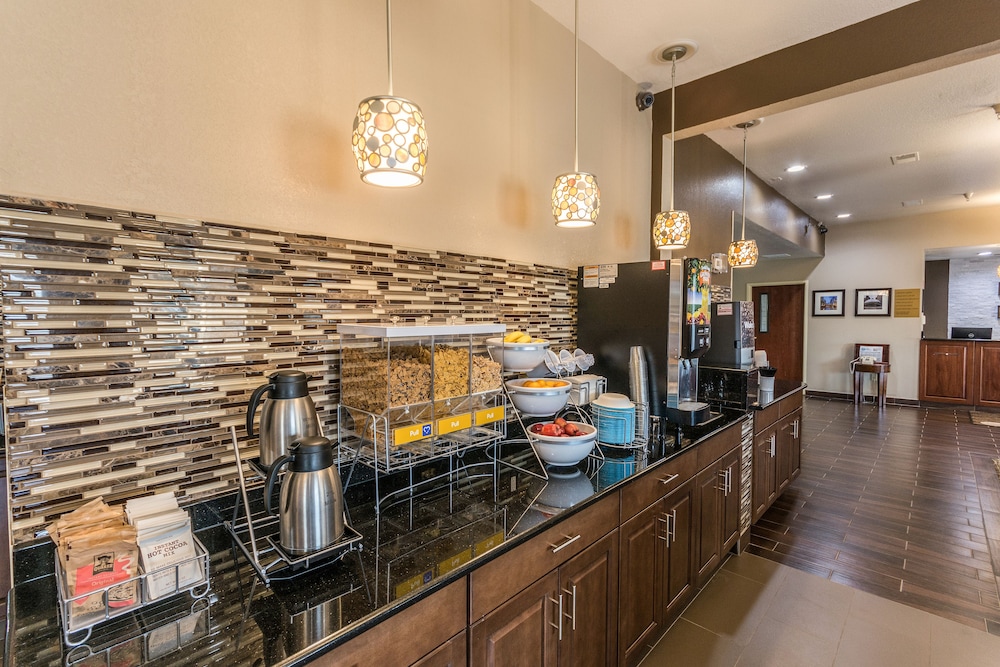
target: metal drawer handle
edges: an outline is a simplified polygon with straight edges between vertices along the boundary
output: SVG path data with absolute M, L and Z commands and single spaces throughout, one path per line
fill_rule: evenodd
M 798 438 L 799 436 L 799 419 L 795 419 L 793 422 L 793 438 Z
M 659 479 L 660 483 L 665 485 L 670 483 L 676 479 L 681 475 L 678 474 L 673 474 L 665 478 Z
M 577 534 L 577 535 L 573 537 L 565 536 L 566 540 L 562 543 L 558 545 L 550 545 L 551 547 L 552 553 L 556 553 L 560 551 L 574 542 L 581 538 L 581 534 Z
M 669 515 L 665 515 L 657 518 L 658 523 L 664 526 L 663 532 L 657 530 L 657 539 L 667 542 L 669 542 L 670 533 L 669 520 Z
M 576 629 L 576 596 L 577 588 L 576 584 L 572 584 L 571 590 L 563 589 L 563 594 L 572 596 L 571 613 L 565 615 L 571 619 L 571 629 L 575 631 Z
M 770 455 L 773 459 L 776 455 L 776 435 L 772 434 L 769 439 L 770 441 Z
M 558 621 L 558 623 L 549 622 L 550 625 L 558 630 L 558 640 L 562 642 L 563 634 L 563 595 L 559 593 L 558 600 L 546 596 L 551 603 L 556 606 L 556 610 Z
M 674 508 L 671 512 L 669 526 L 669 542 L 673 544 L 676 540 L 676 536 L 677 510 Z

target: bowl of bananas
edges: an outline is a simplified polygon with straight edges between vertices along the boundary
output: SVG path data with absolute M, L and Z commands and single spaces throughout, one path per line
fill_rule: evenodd
M 501 363 L 504 371 L 515 372 L 525 372 L 533 370 L 544 361 L 545 352 L 549 347 L 549 341 L 535 337 L 523 331 L 513 331 L 507 333 L 504 337 L 488 338 L 487 343 L 488 350 L 493 360 Z

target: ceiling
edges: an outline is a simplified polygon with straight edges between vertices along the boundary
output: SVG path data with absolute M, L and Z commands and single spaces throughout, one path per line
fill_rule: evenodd
M 841 224 L 884 220 L 914 214 L 1000 204 L 1000 120 L 991 106 L 1000 102 L 1000 55 L 987 55 L 971 61 L 774 114 L 748 132 L 748 169 L 830 230 Z M 654 58 L 667 45 L 689 40 L 698 45 L 695 54 L 677 64 L 677 86 L 909 4 L 909 0 L 832 0 L 822 3 L 797 0 L 761 0 L 751 4 L 719 0 L 667 4 L 659 0 L 580 1 L 579 38 L 644 88 L 657 92 L 670 88 L 670 66 Z M 708 131 L 706 135 L 742 161 L 743 130 L 725 128 Z M 573 3 L 566 0 L 532 0 L 572 31 Z M 893 164 L 891 156 L 918 152 L 918 161 Z M 797 163 L 808 165 L 804 172 L 786 174 L 785 167 Z M 816 200 L 819 194 L 833 194 L 829 200 Z M 748 10 L 734 13 L 734 6 Z

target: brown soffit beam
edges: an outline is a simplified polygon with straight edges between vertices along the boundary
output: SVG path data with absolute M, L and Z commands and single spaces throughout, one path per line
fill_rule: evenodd
M 678 140 L 748 119 L 768 115 L 984 57 L 1000 52 L 1000 0 L 922 0 L 679 86 L 676 97 L 677 116 L 676 133 Z M 660 209 L 662 182 L 662 137 L 670 132 L 669 103 L 662 103 L 652 106 L 652 215 Z M 669 89 L 656 95 L 669 95 Z

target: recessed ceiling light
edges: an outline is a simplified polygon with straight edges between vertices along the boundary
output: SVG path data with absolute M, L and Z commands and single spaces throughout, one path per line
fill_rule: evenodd
M 979 256 L 989 256 L 993 254 L 993 252 L 991 251 L 983 251 L 976 254 Z
M 794 173 L 803 171 L 806 169 L 806 165 L 799 164 L 795 164 L 788 167 L 784 170 L 788 173 Z
M 840 219 L 848 218 L 852 215 L 849 213 L 841 213 L 836 216 Z
M 814 197 L 818 200 L 826 200 L 832 198 L 833 194 L 821 194 Z

